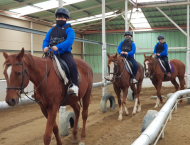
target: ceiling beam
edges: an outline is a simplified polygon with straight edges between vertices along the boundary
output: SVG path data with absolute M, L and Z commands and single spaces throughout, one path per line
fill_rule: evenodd
M 68 5 L 78 10 L 79 10 L 81 9 L 77 7 L 71 4 L 72 5 Z M 84 10 L 82 12 L 86 13 L 88 16 L 91 14 L 89 13 Z
M 173 18 L 172 12 L 170 6 L 169 9 L 170 13 L 172 20 Z
M 70 14 L 75 13 L 82 12 L 80 11 L 88 10 L 100 7 L 102 7 L 102 5 L 98 5 L 96 6 L 88 7 L 86 8 L 74 11 L 71 11 Z M 115 0 L 115 1 L 107 3 L 104 5 L 109 5 L 121 2 L 124 2 L 126 0 Z M 44 19 L 48 19 L 53 17 L 55 16 L 49 16 L 47 17 L 42 18 Z
M 6 10 L 4 9 L 8 10 L 13 8 L 18 7 L 22 5 L 22 6 L 30 3 L 41 1 L 42 0 L 30 0 L 23 2 L 19 2 L 15 4 L 11 4 L 7 6 L 0 6 L 1 11 L 2 10 Z M 16 2 L 16 1 L 15 0 L 15 2 Z
M 147 8 L 160 7 L 165 7 L 174 6 L 185 5 L 190 4 L 190 2 L 179 2 L 177 3 L 168 3 L 158 4 L 148 5 L 148 3 L 144 4 L 138 4 L 138 8 Z
M 102 5 L 102 3 L 97 0 L 93 0 L 96 2 Z M 108 9 L 110 10 L 112 9 L 107 6 L 104 6 Z
M 186 12 L 186 9 L 181 9 L 182 8 L 178 9 L 173 9 L 175 8 L 171 9 L 170 7 L 171 11 L 174 11 L 176 11 L 181 10 L 181 11 L 185 10 Z M 156 9 L 155 10 L 147 11 L 143 11 L 146 13 L 158 12 Z M 169 12 L 170 10 L 167 9 L 169 8 L 165 9 L 162 9 L 162 11 L 167 12 Z

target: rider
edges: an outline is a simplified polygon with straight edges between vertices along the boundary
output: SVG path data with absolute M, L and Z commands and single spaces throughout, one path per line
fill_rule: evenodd
M 44 40 L 43 39 L 43 44 L 42 46 L 43 50 L 45 53 L 49 51 L 49 46 L 53 51 L 55 55 L 57 55 L 59 51 L 60 57 L 60 58 L 64 60 L 67 64 L 70 70 L 70 76 L 73 84 L 72 85 L 68 90 L 69 93 L 74 93 L 74 95 L 78 96 L 78 92 L 79 90 L 78 85 L 79 87 L 78 80 L 78 72 L 77 67 L 75 61 L 71 52 L 72 48 L 72 44 L 74 43 L 75 35 L 75 33 L 71 26 L 71 24 L 66 22 L 69 20 L 70 15 L 69 11 L 65 8 L 62 7 L 62 8 L 57 9 L 55 12 L 56 22 L 56 26 L 52 28 L 48 31 Z
M 134 55 L 136 51 L 136 47 L 134 42 L 130 39 L 134 36 L 133 35 L 130 31 L 126 31 L 124 35 L 125 37 L 124 41 L 121 42 L 118 47 L 117 51 L 120 55 L 124 57 L 133 64 L 133 69 L 132 67 L 133 73 L 133 75 L 130 81 L 130 82 L 134 84 L 138 83 L 137 79 L 136 81 L 136 76 L 138 69 L 138 64 L 134 58 Z
M 154 53 L 154 57 L 158 58 L 158 57 L 165 62 L 166 66 L 167 76 L 170 77 L 171 77 L 171 73 L 168 61 L 168 55 L 167 50 L 168 52 L 168 46 L 164 40 L 165 39 L 164 35 L 159 35 L 158 38 L 159 42 L 155 45 L 153 55 Z

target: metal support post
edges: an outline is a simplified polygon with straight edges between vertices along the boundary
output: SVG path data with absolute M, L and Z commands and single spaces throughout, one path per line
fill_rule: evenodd
M 107 94 L 107 90 L 105 77 L 107 73 L 106 70 L 106 39 L 105 24 L 105 0 L 102 0 L 102 44 L 103 42 L 102 49 L 102 82 L 104 83 L 104 87 L 102 89 L 102 95 L 105 96 L 103 95 Z
M 128 31 L 128 20 L 127 16 L 128 10 L 128 0 L 125 0 L 125 31 Z
M 31 33 L 31 43 L 30 41 L 31 45 L 31 55 L 33 55 L 33 33 Z M 33 22 L 30 22 L 30 29 L 33 29 Z
M 189 4 L 187 4 L 187 47 L 186 62 L 186 70 L 187 74 L 186 81 L 187 88 L 189 88 L 190 86 L 190 54 L 189 39 Z M 188 99 L 188 103 L 190 103 L 190 99 L 188 97 L 187 101 Z M 186 1 L 189 2 L 189 0 Z
M 59 0 L 59 8 L 63 7 L 63 0 Z

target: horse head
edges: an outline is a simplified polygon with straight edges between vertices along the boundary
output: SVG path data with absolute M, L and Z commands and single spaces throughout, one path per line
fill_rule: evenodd
M 107 77 L 105 77 L 105 79 L 110 81 L 113 82 L 115 81 L 115 79 L 119 72 L 120 60 L 118 56 L 117 57 L 117 53 L 112 55 L 111 57 L 109 54 L 110 53 L 107 53 L 108 59 L 108 64 L 107 64 L 109 72 L 109 76 Z
M 3 51 L 3 54 L 5 58 L 4 66 L 4 75 L 7 82 L 7 91 L 5 101 L 6 99 L 7 104 L 11 106 L 15 106 L 19 102 L 19 98 L 20 94 L 27 85 L 28 85 L 29 81 L 29 75 L 27 70 L 27 68 L 23 65 L 28 63 L 27 62 L 25 59 L 24 54 L 24 48 L 22 48 L 22 49 L 19 53 L 19 54 L 8 55 L 7 53 Z
M 152 55 L 150 56 L 146 56 L 144 53 L 144 59 L 145 57 L 144 63 L 145 75 L 146 77 L 150 77 L 151 70 L 152 68 L 153 62 L 152 58 L 153 60 Z

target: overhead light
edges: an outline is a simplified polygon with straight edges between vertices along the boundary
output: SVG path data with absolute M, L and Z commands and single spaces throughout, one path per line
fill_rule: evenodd
M 136 19 L 139 19 L 141 14 L 141 13 L 138 9 L 135 11 L 135 15 Z
M 19 8 L 10 10 L 11 12 L 15 12 L 20 14 L 22 17 L 22 15 L 26 15 L 39 12 L 55 8 L 58 8 L 59 3 L 58 0 L 49 0 L 47 1 L 38 3 L 31 5 L 26 6 Z M 85 1 L 87 0 L 63 0 L 64 4 L 63 2 L 63 6 L 64 6 L 80 2 Z

